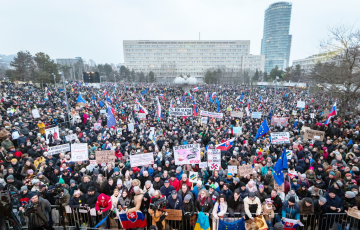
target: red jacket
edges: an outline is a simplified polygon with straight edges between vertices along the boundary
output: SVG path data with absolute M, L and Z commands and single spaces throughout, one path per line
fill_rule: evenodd
M 100 208 L 105 208 L 102 211 L 103 213 L 111 209 L 112 207 L 112 202 L 110 196 L 104 195 L 106 194 L 101 193 L 99 196 L 95 205 L 96 210 L 99 211 L 100 211 Z M 103 203 L 102 200 L 105 200 Z
M 182 188 L 182 185 L 185 184 L 186 184 L 190 192 L 192 190 L 191 187 L 192 187 L 192 183 L 190 181 L 189 183 L 189 178 L 187 178 L 186 182 L 183 182 L 183 180 L 180 180 L 180 186 L 178 187 Z
M 170 178 L 169 181 L 171 186 L 172 185 L 178 193 L 180 186 L 180 181 L 179 183 L 178 179 L 175 179 L 173 182 Z

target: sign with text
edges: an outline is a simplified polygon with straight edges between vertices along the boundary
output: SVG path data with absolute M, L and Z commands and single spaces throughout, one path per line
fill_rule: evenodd
M 201 124 L 207 124 L 208 120 L 208 117 L 201 117 Z
M 48 148 L 48 155 L 55 155 L 61 153 L 65 153 L 70 151 L 70 145 L 68 142 L 67 144 L 54 146 Z
M 147 153 L 134 155 L 130 155 L 130 163 L 131 167 L 135 167 L 147 165 L 151 165 L 154 164 L 154 157 L 152 151 L 151 153 Z
M 276 126 L 286 126 L 288 125 L 288 121 L 289 117 L 272 117 L 271 121 L 271 125 Z
M 88 157 L 88 144 L 86 143 L 77 143 L 75 144 L 71 144 L 71 160 L 75 162 L 78 161 L 86 161 Z
M 165 209 L 164 212 L 167 212 L 167 216 L 166 216 L 165 220 L 169 220 L 180 221 L 182 220 L 182 210 L 169 209 Z
M 189 182 L 196 183 L 198 179 L 198 172 L 196 172 L 190 171 L 189 174 Z
M 305 108 L 305 101 L 297 101 L 297 108 Z
M 236 134 L 241 134 L 242 132 L 242 127 L 233 127 L 233 133 Z
M 235 174 L 237 174 L 237 166 L 228 166 L 228 173 Z
M 205 111 L 201 110 L 200 113 L 201 116 L 207 117 L 220 118 L 222 119 L 223 117 L 223 113 L 218 113 Z
M 32 112 L 33 118 L 40 118 L 39 110 L 37 109 L 33 109 Z
M 348 213 L 347 213 L 348 215 L 353 217 L 357 219 L 360 219 L 360 210 L 357 210 L 359 209 L 349 207 L 348 209 Z
M 56 127 L 45 129 L 45 131 L 46 143 L 49 144 L 49 143 L 54 141 L 60 139 L 59 127 L 57 125 Z
M 244 116 L 243 112 L 239 111 L 231 111 L 231 117 L 234 117 L 243 118 L 243 114 Z
M 206 169 L 208 165 L 207 162 L 200 162 L 199 164 L 199 168 L 202 169 L 202 168 Z
M 103 164 L 110 163 L 114 163 L 116 158 L 115 153 L 114 155 L 114 150 L 104 150 L 102 151 L 95 151 L 96 158 L 97 164 L 100 164 L 105 163 Z
M 141 120 L 146 120 L 146 114 L 144 113 L 138 113 L 138 118 Z
M 274 132 L 276 133 L 271 133 L 271 143 L 274 144 L 279 144 L 290 143 L 290 133 L 288 132 Z
M 210 170 L 212 171 L 216 170 L 220 170 L 221 166 L 221 150 L 217 149 L 209 149 L 207 150 L 208 158 L 208 165 Z
M 251 118 L 253 118 L 260 119 L 262 115 L 262 112 L 252 112 L 252 114 Z
M 248 175 L 253 174 L 253 170 L 252 166 L 248 164 L 249 165 L 245 165 L 239 166 L 239 168 L 238 172 L 239 176 L 244 176 Z
M 326 132 L 316 130 L 308 129 L 307 128 L 304 132 L 304 139 L 309 139 L 321 141 L 324 139 L 325 133 Z
M 94 123 L 94 130 L 96 131 L 101 130 L 101 123 Z
M 73 134 L 65 136 L 66 141 L 71 142 L 73 140 L 77 139 L 77 135 L 76 134 Z
M 297 116 L 297 111 L 295 110 L 293 110 L 292 113 L 293 116 Z
M 174 151 L 175 165 L 192 164 L 199 164 L 200 162 L 200 145 L 198 144 L 187 144 L 189 145 L 184 145 L 174 146 L 173 149 Z
M 169 108 L 169 116 L 192 116 L 193 114 L 193 109 L 191 108 Z

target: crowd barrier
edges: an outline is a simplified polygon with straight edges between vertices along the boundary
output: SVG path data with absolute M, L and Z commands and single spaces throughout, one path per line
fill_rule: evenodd
M 79 229 L 95 230 L 100 229 L 106 229 L 106 222 L 97 228 L 94 228 L 97 224 L 109 214 L 108 220 L 110 224 L 110 229 L 122 229 L 117 216 L 113 211 L 102 215 L 97 215 L 96 211 L 93 209 L 89 211 L 83 209 L 66 207 L 63 208 L 62 216 L 63 216 L 66 230 Z M 352 230 L 359 229 L 359 219 L 349 216 L 345 213 L 328 213 L 323 215 L 307 214 L 300 214 L 300 221 L 305 225 L 302 227 L 297 227 L 297 230 L 327 230 L 331 229 L 336 230 Z M 194 230 L 197 213 L 195 213 L 193 218 L 185 218 L 180 221 L 169 220 L 165 220 L 165 230 L 170 230 L 174 229 L 181 230 Z M 60 219 L 61 215 L 59 211 L 60 206 L 56 205 L 52 205 L 51 218 L 50 222 L 54 227 L 56 229 L 63 229 Z M 241 218 L 239 213 L 235 213 L 235 218 L 227 215 L 223 218 L 227 222 L 231 222 L 236 221 Z M 146 214 L 147 224 L 147 228 L 152 225 L 152 218 L 148 213 Z M 216 220 L 214 226 L 211 218 L 210 220 L 210 226 L 211 230 L 217 230 L 218 223 Z M 26 217 L 25 218 L 23 229 L 28 229 L 28 221 Z M 281 219 L 281 216 L 275 215 L 274 219 Z M 7 225 L 8 229 L 13 229 L 9 222 Z M 287 218 L 292 218 L 288 214 Z

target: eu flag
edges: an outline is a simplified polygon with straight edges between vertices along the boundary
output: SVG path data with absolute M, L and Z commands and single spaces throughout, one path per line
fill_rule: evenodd
M 256 135 L 255 140 L 259 137 L 266 134 L 269 130 L 269 127 L 267 123 L 267 119 L 265 118 L 259 128 Z
M 94 92 L 93 93 L 92 100 L 96 101 L 94 100 L 96 100 Z
M 278 185 L 281 186 L 284 182 L 284 180 L 283 169 L 287 169 L 288 167 L 287 159 L 286 148 L 285 148 L 282 154 L 275 164 L 274 168 L 272 172 L 274 178 Z
M 220 219 L 219 218 L 218 230 L 245 230 L 245 220 L 242 218 L 234 222 L 226 222 Z
M 103 103 L 102 98 L 99 104 L 100 107 L 103 107 Z

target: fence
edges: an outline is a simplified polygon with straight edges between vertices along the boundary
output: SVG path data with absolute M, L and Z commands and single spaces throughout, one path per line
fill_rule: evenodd
M 89 211 L 87 210 L 76 208 L 71 208 L 68 206 L 63 209 L 62 214 L 66 230 L 77 229 L 81 229 L 96 230 L 92 228 L 109 214 L 108 221 L 110 228 L 122 229 L 120 223 L 114 212 L 109 212 L 98 215 L 94 209 Z M 359 219 L 354 218 L 344 213 L 328 213 L 323 215 L 307 214 L 300 214 L 300 221 L 305 225 L 302 227 L 298 227 L 297 230 L 326 230 L 330 229 L 337 230 L 351 230 L 358 229 L 359 223 Z M 197 217 L 197 213 L 194 213 L 195 217 L 183 218 L 181 221 L 165 220 L 165 230 L 177 229 L 180 230 L 194 230 Z M 63 229 L 61 222 L 61 216 L 58 205 L 53 205 L 50 217 L 50 224 L 54 226 L 55 229 Z M 235 218 L 226 215 L 223 219 L 227 222 L 231 222 L 236 221 L 241 218 L 239 213 L 235 213 Z M 217 230 L 217 222 L 210 219 L 210 228 L 213 230 Z M 147 228 L 152 225 L 152 218 L 148 213 L 146 214 L 147 224 Z M 29 229 L 28 222 L 25 216 L 25 225 L 21 228 L 25 229 Z M 101 225 L 101 229 L 107 229 L 106 222 Z M 276 219 L 280 220 L 282 216 L 275 216 L 275 217 L 272 223 L 273 224 Z M 7 223 L 7 229 L 13 229 L 10 223 Z M 286 217 L 291 218 L 291 215 Z

